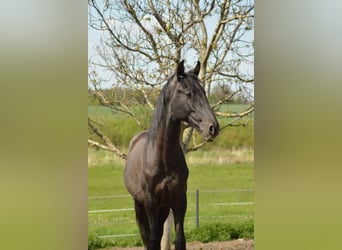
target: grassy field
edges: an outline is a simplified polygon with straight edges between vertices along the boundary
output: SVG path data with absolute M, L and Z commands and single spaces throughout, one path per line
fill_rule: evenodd
M 221 240 L 228 240 L 231 235 L 227 235 L 227 226 L 234 230 L 247 228 L 247 236 L 252 237 L 254 202 L 254 175 L 253 152 L 248 150 L 238 153 L 227 150 L 223 151 L 201 151 L 189 153 L 187 159 L 190 171 L 188 182 L 188 206 L 185 221 L 186 236 L 188 240 L 202 240 L 215 230 L 220 230 Z M 106 152 L 89 149 L 88 183 L 88 227 L 90 248 L 119 245 L 123 246 L 130 245 L 140 245 L 141 242 L 135 220 L 132 198 L 128 195 L 123 182 L 123 174 L 124 160 L 119 159 Z M 195 189 L 199 190 L 200 228 L 195 228 Z M 240 159 L 233 162 L 227 162 L 226 159 L 235 154 Z M 223 159 L 217 160 L 220 154 Z M 119 237 L 124 235 L 128 237 Z
M 185 233 L 188 241 L 223 241 L 242 237 L 253 238 L 254 234 L 254 202 L 254 153 L 253 149 L 254 143 L 253 116 L 247 126 L 229 127 L 221 131 L 215 141 L 206 145 L 200 150 L 188 153 L 187 160 L 190 171 L 188 182 L 188 205 L 185 220 Z M 132 199 L 126 190 L 123 181 L 123 170 L 125 161 L 108 152 L 88 148 L 88 249 L 95 249 L 108 246 L 127 246 L 142 245 L 136 225 Z M 123 153 L 127 153 L 127 147 L 131 138 L 138 132 L 142 130 L 133 119 L 104 107 L 90 106 L 88 110 L 89 116 L 97 122 L 99 127 Z M 149 127 L 152 111 L 147 107 L 142 105 L 135 107 L 135 111 L 142 119 L 142 124 L 145 128 Z M 233 104 L 226 104 L 221 107 L 220 111 L 231 112 L 241 112 L 249 105 Z M 195 189 L 199 189 L 199 206 L 200 216 L 199 220 L 200 226 L 196 229 L 195 218 Z M 225 124 L 232 118 L 219 118 L 220 125 Z M 198 134 L 192 141 L 200 142 Z

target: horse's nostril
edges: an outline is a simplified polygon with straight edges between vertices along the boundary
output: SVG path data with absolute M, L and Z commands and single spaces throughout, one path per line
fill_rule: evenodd
M 211 135 L 215 135 L 215 125 L 213 124 L 212 123 L 209 127 L 209 132 Z

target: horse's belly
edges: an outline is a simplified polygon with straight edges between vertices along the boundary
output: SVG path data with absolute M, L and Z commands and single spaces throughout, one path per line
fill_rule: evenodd
M 145 142 L 144 133 L 137 135 L 140 137 L 138 141 L 136 138 L 132 139 L 131 146 L 126 163 L 124 171 L 124 181 L 127 189 L 132 196 L 135 200 L 142 201 L 144 197 L 143 191 L 141 187 L 142 177 L 142 155 L 144 143 Z

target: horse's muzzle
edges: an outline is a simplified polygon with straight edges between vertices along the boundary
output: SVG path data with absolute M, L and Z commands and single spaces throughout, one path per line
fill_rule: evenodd
M 212 141 L 219 133 L 219 127 L 218 123 L 214 122 L 209 124 L 207 129 L 202 132 L 203 137 L 205 141 Z M 204 132 L 206 133 L 203 133 Z

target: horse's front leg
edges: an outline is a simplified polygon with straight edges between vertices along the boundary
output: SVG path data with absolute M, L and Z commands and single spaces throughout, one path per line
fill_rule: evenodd
M 145 209 L 148 219 L 149 225 L 150 231 L 149 229 L 149 234 L 147 248 L 149 250 L 160 250 L 160 242 L 161 236 L 159 231 L 158 233 L 159 227 L 159 220 L 158 222 L 159 212 L 158 205 L 151 195 L 147 195 L 145 202 Z
M 181 194 L 176 205 L 172 209 L 174 214 L 175 232 L 175 249 L 178 250 L 185 250 L 186 248 L 186 244 L 183 224 L 184 226 L 184 220 L 187 204 L 187 198 L 185 193 Z

